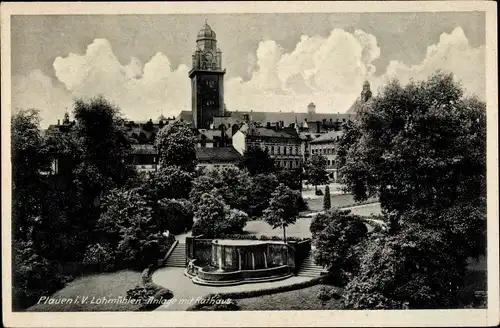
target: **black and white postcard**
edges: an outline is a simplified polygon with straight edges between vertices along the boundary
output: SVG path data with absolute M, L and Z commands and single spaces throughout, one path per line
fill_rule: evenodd
M 495 2 L 434 1 L 424 2 L 255 2 L 2 3 L 2 282 L 3 316 L 6 327 L 257 326 L 492 326 L 499 324 L 497 22 Z

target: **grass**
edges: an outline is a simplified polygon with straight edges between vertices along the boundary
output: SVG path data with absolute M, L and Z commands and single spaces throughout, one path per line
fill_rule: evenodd
M 262 220 L 251 220 L 253 221 L 248 221 L 244 229 L 244 233 L 258 236 L 262 235 L 271 236 L 276 236 L 283 237 L 283 232 L 281 228 L 272 229 L 271 226 Z M 301 218 L 297 219 L 296 223 L 287 227 L 286 232 L 287 236 L 300 237 L 311 237 L 310 228 L 311 217 L 306 218 Z M 380 214 L 380 205 L 377 203 L 371 204 L 358 208 L 352 209 L 350 213 L 363 216 L 368 216 L 371 214 Z M 348 195 L 339 195 L 342 196 L 350 196 Z M 345 197 L 341 199 L 346 199 Z
M 27 311 L 40 312 L 61 312 L 92 311 L 138 311 L 140 304 L 130 304 L 132 303 L 116 304 L 111 303 L 105 304 L 91 304 L 92 299 L 96 300 L 111 299 L 115 300 L 121 297 L 125 297 L 127 290 L 141 283 L 141 272 L 137 272 L 128 270 L 123 270 L 118 272 L 89 275 L 79 278 L 67 284 L 67 286 L 50 296 L 50 299 L 57 300 L 73 300 L 72 304 L 44 304 L 40 302 L 27 309 Z M 88 297 L 85 303 L 81 301 L 83 297 Z M 79 298 L 79 302 L 75 301 Z
M 244 233 L 250 234 L 258 236 L 262 235 L 271 236 L 276 236 L 283 237 L 283 230 L 280 228 L 272 229 L 272 227 L 263 220 L 255 220 L 253 221 L 248 221 L 244 229 Z M 310 226 L 311 218 L 298 218 L 296 223 L 287 227 L 286 230 L 287 237 L 310 237 L 310 232 L 309 228 Z
M 378 198 L 369 198 L 366 202 L 362 202 L 358 203 L 354 201 L 354 196 L 349 194 L 340 194 L 336 195 L 331 195 L 331 204 L 332 208 L 337 207 L 337 208 L 354 206 L 363 204 L 368 203 L 376 202 Z M 309 210 L 303 213 L 323 211 L 323 197 L 319 198 L 309 199 L 306 200 L 309 208 Z
M 331 286 L 320 284 L 305 288 L 281 293 L 262 296 L 250 298 L 246 298 L 237 300 L 241 311 L 276 310 L 333 310 L 340 309 L 340 300 L 331 299 L 323 303 L 319 300 L 318 295 L 322 287 L 332 288 Z

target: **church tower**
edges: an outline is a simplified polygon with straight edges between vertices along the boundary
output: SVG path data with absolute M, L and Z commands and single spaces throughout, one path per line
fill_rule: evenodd
M 201 129 L 208 129 L 213 121 L 214 116 L 224 116 L 224 103 L 223 80 L 226 71 L 222 67 L 222 53 L 217 47 L 216 33 L 212 30 L 210 26 L 206 23 L 198 33 L 196 43 L 196 49 L 192 56 L 192 68 L 189 73 L 189 77 L 191 80 L 193 122 L 196 128 Z
M 361 94 L 361 102 L 364 103 L 368 101 L 372 96 L 372 93 L 370 89 L 370 83 L 367 81 L 365 81 L 363 85 L 363 88 Z

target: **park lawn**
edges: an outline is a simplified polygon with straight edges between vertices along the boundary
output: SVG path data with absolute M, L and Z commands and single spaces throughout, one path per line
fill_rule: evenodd
M 377 201 L 377 198 L 371 197 L 367 201 L 358 203 L 354 201 L 354 196 L 350 194 L 337 194 L 335 195 L 331 195 L 331 204 L 332 208 L 336 208 L 349 207 L 359 205 L 366 203 L 372 203 Z M 303 213 L 317 212 L 323 210 L 323 197 L 318 198 L 308 199 L 306 201 L 308 205 L 308 210 Z
M 80 277 L 69 283 L 62 289 L 50 296 L 51 299 L 65 300 L 76 300 L 77 298 L 88 297 L 87 301 L 83 304 L 74 302 L 73 304 L 36 304 L 27 309 L 27 311 L 40 312 L 60 312 L 91 311 L 139 311 L 139 304 L 123 303 L 125 304 L 91 304 L 91 299 L 118 299 L 119 296 L 126 297 L 127 290 L 140 284 L 141 280 L 141 272 L 126 270 L 116 272 L 96 274 Z
M 280 228 L 272 229 L 272 227 L 263 220 L 252 220 L 247 222 L 244 228 L 244 233 L 251 235 L 261 236 L 262 235 L 283 237 L 283 230 Z M 293 237 L 310 238 L 311 236 L 310 229 L 311 217 L 301 217 L 293 224 L 287 227 L 286 230 L 287 237 Z M 380 203 L 374 203 L 361 207 L 351 209 L 352 214 L 363 216 L 369 216 L 372 214 L 381 214 Z
M 247 222 L 244 228 L 244 233 L 251 235 L 262 236 L 260 235 L 270 236 L 274 236 L 283 237 L 283 230 L 280 228 L 272 229 L 272 227 L 263 220 L 253 220 Z M 299 218 L 294 224 L 287 227 L 286 232 L 287 237 L 294 237 L 307 238 L 311 237 L 310 226 L 311 218 Z
M 332 288 L 329 286 L 320 284 L 301 289 L 280 293 L 249 298 L 239 299 L 237 301 L 241 311 L 275 310 L 334 310 L 341 309 L 340 300 L 331 299 L 323 303 L 319 300 L 318 295 L 322 287 Z

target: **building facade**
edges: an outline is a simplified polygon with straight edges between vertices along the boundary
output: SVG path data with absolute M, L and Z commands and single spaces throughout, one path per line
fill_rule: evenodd
M 330 131 L 309 142 L 311 155 L 320 155 L 325 157 L 327 161 L 327 171 L 332 179 L 336 181 L 340 178 L 339 171 L 338 161 L 337 157 L 338 149 L 338 145 L 343 132 L 340 131 Z
M 303 156 L 301 152 L 301 140 L 295 129 L 277 128 L 273 129 L 268 127 L 256 126 L 254 123 L 245 124 L 233 135 L 232 140 L 233 146 L 242 156 L 250 147 L 258 147 L 268 153 L 278 166 L 285 169 L 294 169 L 302 167 L 303 161 Z

